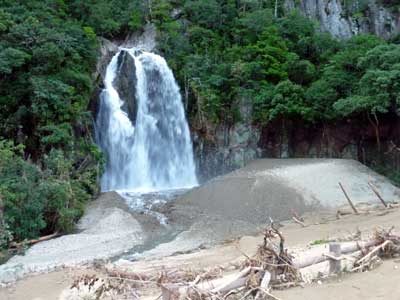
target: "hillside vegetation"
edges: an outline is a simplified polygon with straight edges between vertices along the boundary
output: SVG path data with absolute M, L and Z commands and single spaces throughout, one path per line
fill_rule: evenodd
M 121 38 L 133 31 L 140 31 L 147 22 L 155 23 L 159 32 L 159 49 L 173 69 L 182 89 L 192 127 L 205 128 L 207 122 L 222 122 L 233 123 L 241 118 L 236 100 L 242 96 L 252 99 L 254 124 L 263 125 L 277 119 L 299 119 L 309 124 L 339 120 L 346 118 L 361 118 L 376 128 L 376 144 L 380 145 L 379 120 L 389 114 L 396 114 L 400 104 L 400 46 L 398 37 L 389 42 L 370 35 L 357 36 L 347 41 L 339 41 L 317 30 L 318 26 L 295 11 L 285 15 L 281 1 L 243 0 L 131 1 L 115 0 L 0 0 L 0 139 L 0 203 L 4 216 L 1 221 L 0 247 L 7 247 L 11 240 L 18 241 L 57 231 L 69 232 L 81 215 L 85 204 L 98 191 L 97 182 L 100 175 L 103 158 L 92 138 L 93 115 L 87 110 L 95 85 L 93 74 L 98 53 L 98 37 Z M 398 9 L 398 4 L 392 5 L 391 9 Z
M 153 16 L 160 32 L 160 49 L 172 67 L 184 91 L 192 127 L 205 136 L 211 135 L 208 124 L 233 124 L 241 119 L 240 112 L 241 98 L 250 99 L 253 107 L 253 124 L 261 128 L 272 124 L 284 128 L 286 123 L 305 128 L 323 128 L 327 125 L 355 122 L 367 131 L 372 130 L 372 142 L 368 136 L 368 143 L 375 143 L 376 152 L 370 160 L 370 165 L 398 180 L 398 174 L 389 163 L 383 161 L 383 154 L 390 150 L 381 143 L 382 123 L 398 119 L 400 87 L 399 82 L 400 69 L 399 58 L 400 53 L 399 36 L 393 36 L 391 40 L 385 40 L 373 35 L 358 35 L 342 42 L 319 30 L 318 24 L 295 11 L 284 13 L 282 1 L 208 1 L 173 1 L 160 3 L 153 10 Z M 344 3 L 354 15 L 365 1 L 353 1 Z M 399 4 L 381 2 L 393 11 L 399 11 Z M 363 17 L 367 16 L 367 8 L 363 8 Z

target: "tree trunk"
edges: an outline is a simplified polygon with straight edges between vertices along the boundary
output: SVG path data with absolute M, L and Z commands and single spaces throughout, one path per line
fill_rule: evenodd
M 367 116 L 369 121 L 373 127 L 375 132 L 376 139 L 378 151 L 381 152 L 381 145 L 380 136 L 379 125 L 379 121 L 375 113 L 372 114 L 374 118 L 374 120 L 371 119 L 371 116 L 368 112 Z
M 330 260 L 331 259 L 324 254 L 330 254 L 329 244 L 325 244 L 300 254 L 293 258 L 293 265 L 299 269 Z M 379 241 L 375 240 L 370 240 L 366 241 L 358 241 L 344 242 L 340 244 L 341 248 L 341 254 L 348 254 L 359 250 L 360 249 L 364 249 L 379 244 Z

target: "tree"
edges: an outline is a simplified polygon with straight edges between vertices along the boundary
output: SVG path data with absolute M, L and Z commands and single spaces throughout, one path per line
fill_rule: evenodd
M 255 97 L 256 116 L 256 120 L 265 123 L 267 123 L 275 119 L 281 118 L 288 118 L 299 117 L 307 121 L 313 121 L 314 117 L 314 113 L 311 107 L 305 101 L 303 88 L 299 85 L 295 84 L 288 80 L 280 82 L 272 90 L 271 87 L 265 86 L 261 94 Z
M 400 66 L 399 62 L 400 54 L 400 46 L 396 45 L 379 45 L 366 53 L 364 57 L 360 57 L 358 61 L 357 67 L 364 72 L 357 86 L 354 95 L 349 97 L 338 100 L 334 105 L 335 109 L 344 116 L 355 115 L 353 114 L 362 113 L 367 115 L 368 119 L 375 131 L 378 149 L 380 150 L 381 146 L 379 128 L 379 115 L 387 113 L 391 110 L 395 110 L 400 103 Z
M 74 223 L 83 211 L 83 203 L 89 200 L 97 190 L 96 184 L 101 156 L 92 141 L 90 135 L 91 120 L 88 105 L 93 92 L 93 83 L 92 74 L 96 63 L 97 38 L 92 27 L 84 26 L 82 20 L 74 19 L 70 13 L 77 1 L 56 1 L 52 0 L 14 1 L 4 0 L 0 12 L 0 116 L 3 121 L 0 126 L 0 192 L 4 206 L 4 225 L 16 240 L 36 237 L 41 234 L 56 230 L 70 231 Z M 64 167 L 62 174 L 55 172 L 55 165 Z M 0 245 L 4 240 L 0 233 Z M 58 163 L 49 164 L 50 160 Z

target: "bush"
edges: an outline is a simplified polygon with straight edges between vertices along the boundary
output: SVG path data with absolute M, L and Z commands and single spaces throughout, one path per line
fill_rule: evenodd
M 0 192 L 4 205 L 4 232 L 0 234 L 0 246 L 4 247 L 12 240 L 18 241 L 35 238 L 41 235 L 56 231 L 69 232 L 73 230 L 73 225 L 83 213 L 85 203 L 91 198 L 91 194 L 95 192 L 95 183 L 89 186 L 87 182 L 97 182 L 93 175 L 97 175 L 97 167 L 88 167 L 79 171 L 79 177 L 75 171 L 74 160 L 66 156 L 62 150 L 52 150 L 43 159 L 41 168 L 28 160 L 22 159 L 22 146 L 15 146 L 12 142 L 1 140 L 0 145 Z M 91 180 L 84 180 L 88 176 Z

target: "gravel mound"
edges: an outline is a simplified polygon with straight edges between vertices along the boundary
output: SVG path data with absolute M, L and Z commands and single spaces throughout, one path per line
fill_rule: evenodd
M 166 208 L 165 214 L 172 220 L 185 220 L 190 224 L 210 219 L 215 219 L 227 224 L 240 222 L 251 225 L 255 228 L 266 224 L 270 217 L 276 220 L 283 220 L 291 217 L 291 208 L 300 213 L 317 209 L 331 209 L 348 204 L 338 184 L 340 181 L 354 203 L 368 202 L 379 203 L 378 199 L 369 187 L 368 182 L 372 182 L 387 201 L 399 200 L 400 190 L 391 184 L 389 180 L 356 161 L 340 159 L 260 159 L 252 162 L 245 167 L 223 176 L 218 177 L 199 187 L 194 189 L 183 195 Z M 241 225 L 238 230 L 232 230 L 231 236 L 235 236 L 235 232 L 242 234 Z M 206 229 L 214 228 L 209 221 Z M 228 234 L 225 238 L 231 238 Z
M 135 246 L 142 244 L 145 236 L 141 226 L 137 220 L 128 212 L 121 208 L 123 201 L 116 193 L 105 193 L 88 207 L 86 214 L 82 219 L 78 227 L 82 230 L 81 232 L 64 236 L 37 244 L 33 246 L 26 252 L 24 256 L 15 256 L 9 260 L 6 264 L 0 266 L 0 282 L 5 283 L 14 281 L 28 273 L 39 272 L 45 272 L 60 267 L 80 265 L 100 259 L 105 259 L 122 254 Z

